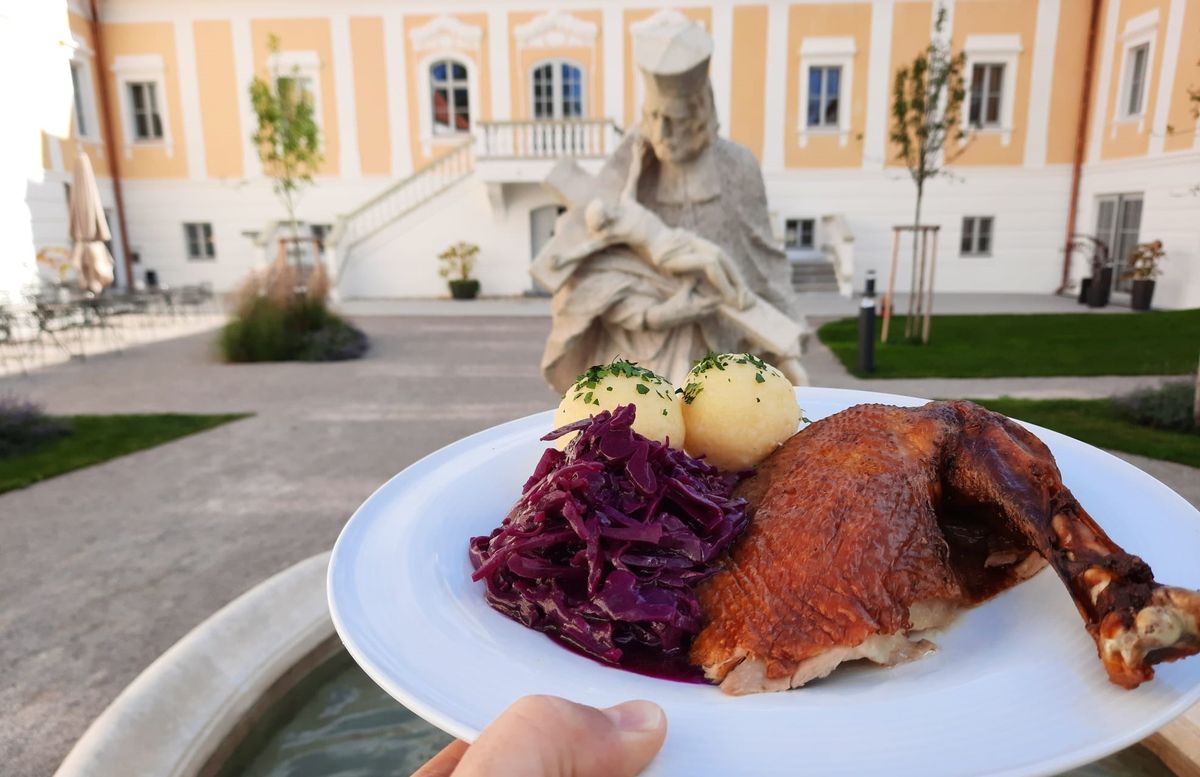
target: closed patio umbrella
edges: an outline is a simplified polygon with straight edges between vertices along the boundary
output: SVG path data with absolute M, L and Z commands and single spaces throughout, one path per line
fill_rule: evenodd
M 81 150 L 75 161 L 69 204 L 70 234 L 73 241 L 72 261 L 77 269 L 81 287 L 97 294 L 114 281 L 114 262 L 104 242 L 112 238 L 105 217 L 99 191 L 89 157 Z

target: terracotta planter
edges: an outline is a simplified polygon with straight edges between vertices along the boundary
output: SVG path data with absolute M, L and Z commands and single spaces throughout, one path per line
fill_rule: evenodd
M 1155 286 L 1155 280 L 1133 280 L 1131 290 L 1131 309 L 1139 311 L 1146 311 L 1150 310 L 1152 298 Z
M 477 297 L 480 290 L 480 282 L 474 278 L 467 280 L 450 280 L 448 283 L 452 298 L 460 300 L 469 300 Z

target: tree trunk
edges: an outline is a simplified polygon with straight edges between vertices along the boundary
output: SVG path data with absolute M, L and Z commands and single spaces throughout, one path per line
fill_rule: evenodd
M 911 339 L 917 335 L 918 329 L 917 301 L 920 294 L 920 286 L 924 279 L 918 280 L 918 259 L 920 231 L 920 218 L 923 193 L 923 180 L 919 179 L 917 183 L 917 192 L 914 216 L 912 244 L 912 251 L 910 296 L 908 302 L 908 313 L 905 324 L 905 337 Z
M 293 263 L 299 265 L 299 254 L 298 250 L 299 230 L 298 221 L 295 214 L 295 204 L 293 200 L 293 194 L 291 188 L 284 188 L 283 198 L 289 221 L 292 231 L 292 250 L 286 251 L 289 258 L 293 256 L 293 250 L 297 258 L 293 260 Z

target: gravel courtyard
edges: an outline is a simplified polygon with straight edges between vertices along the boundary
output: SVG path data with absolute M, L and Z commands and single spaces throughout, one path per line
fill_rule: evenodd
M 13 777 L 50 775 L 93 718 L 151 661 L 208 615 L 258 582 L 304 558 L 328 549 L 354 508 L 389 476 L 438 447 L 493 424 L 551 407 L 558 399 L 542 382 L 537 366 L 550 321 L 543 316 L 468 317 L 424 316 L 365 316 L 357 320 L 373 340 L 367 359 L 341 364 L 222 365 L 212 353 L 212 333 L 189 336 L 0 380 L 0 391 L 36 399 L 54 413 L 181 412 L 253 412 L 247 419 L 0 496 L 0 746 L 4 774 Z M 929 396 L 1097 396 L 1150 382 L 1155 378 L 862 382 L 849 377 L 828 352 L 818 346 L 808 360 L 814 383 Z M 1200 478 L 1189 468 L 1128 457 L 1200 504 Z

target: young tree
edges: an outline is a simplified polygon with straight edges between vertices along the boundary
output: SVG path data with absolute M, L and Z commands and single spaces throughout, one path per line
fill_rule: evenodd
M 312 175 L 323 158 L 320 131 L 316 121 L 314 102 L 297 69 L 293 68 L 289 73 L 271 72 L 269 81 L 257 76 L 252 81 L 249 87 L 251 102 L 257 118 L 257 126 L 251 138 L 257 149 L 265 173 L 273 179 L 273 189 L 283 203 L 292 227 L 293 239 L 299 239 L 299 228 L 295 213 L 301 189 L 312 183 Z M 280 39 L 272 34 L 268 40 L 268 49 L 273 55 L 280 51 Z
M 913 299 L 924 290 L 918 288 L 918 243 L 920 234 L 922 201 L 927 181 L 946 172 L 945 168 L 965 149 L 961 110 L 965 94 L 964 79 L 965 53 L 952 54 L 949 44 L 942 35 L 946 17 L 946 7 L 939 5 L 933 34 L 928 47 L 909 64 L 897 71 L 894 84 L 890 139 L 897 149 L 897 159 L 905 164 L 916 187 L 916 199 L 913 226 L 912 254 L 913 280 L 908 331 L 915 332 Z M 924 268 L 923 263 L 919 271 L 923 284 Z
M 1189 87 L 1187 92 L 1191 107 L 1192 118 L 1200 122 L 1200 87 Z M 1200 184 L 1195 184 L 1191 190 L 1191 194 L 1200 194 Z M 1197 413 L 1196 420 L 1198 428 L 1200 426 L 1200 413 Z M 1198 374 L 1197 382 L 1198 390 L 1200 392 L 1200 374 Z M 1200 398 L 1197 401 L 1197 407 L 1200 407 Z M 1196 65 L 1200 65 L 1199 60 Z

